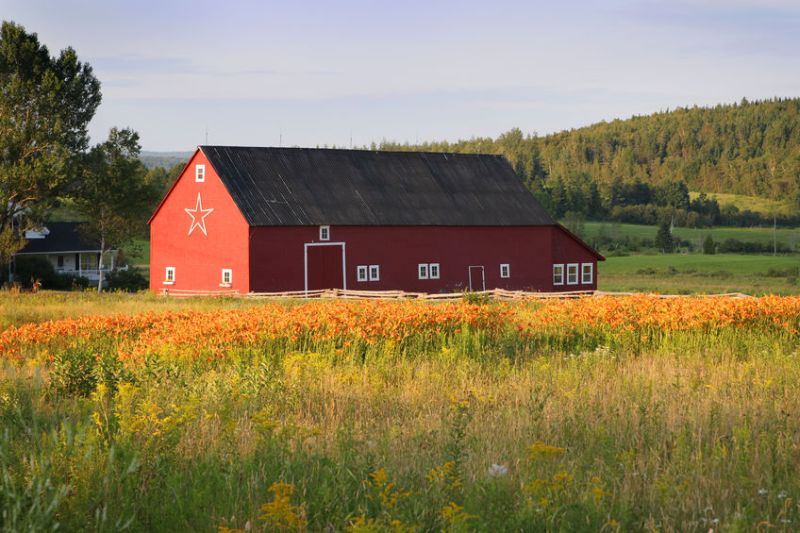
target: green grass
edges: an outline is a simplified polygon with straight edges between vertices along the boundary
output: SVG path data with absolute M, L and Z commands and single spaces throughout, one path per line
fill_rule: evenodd
M 701 248 L 703 239 L 710 234 L 717 243 L 730 238 L 739 240 L 769 244 L 773 243 L 773 229 L 764 227 L 743 228 L 729 227 L 699 228 L 683 228 L 677 227 L 673 229 L 675 236 L 688 241 Z M 653 240 L 657 232 L 657 227 L 648 225 L 615 223 L 611 222 L 585 222 L 582 234 L 589 242 L 601 232 L 614 239 L 618 239 L 628 237 L 632 238 Z M 775 232 L 775 236 L 779 244 L 783 244 L 791 248 L 796 248 L 800 243 L 800 228 L 778 228 Z
M 724 193 L 705 193 L 708 197 L 716 199 L 721 206 L 728 204 L 733 205 L 741 211 L 748 210 L 768 216 L 775 214 L 782 215 L 789 215 L 797 213 L 797 207 L 788 200 L 775 200 L 759 197 L 743 195 Z M 701 193 L 697 192 L 690 192 L 690 198 L 695 199 Z
M 776 256 L 729 254 L 706 255 L 700 254 L 656 254 L 650 255 L 634 255 L 622 257 L 610 257 L 598 266 L 599 273 L 598 278 L 600 290 L 617 291 L 634 291 L 668 293 L 710 293 L 743 292 L 749 294 L 800 294 L 797 269 L 800 265 L 800 257 L 792 255 Z

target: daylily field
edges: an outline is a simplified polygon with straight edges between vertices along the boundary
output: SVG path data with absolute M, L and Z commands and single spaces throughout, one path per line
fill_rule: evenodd
M 456 303 L 319 301 L 242 304 L 226 300 L 171 304 L 141 296 L 125 301 L 82 298 L 67 309 L 61 296 L 0 295 L 0 525 L 4 531 L 58 530 L 71 531 L 704 531 L 796 531 L 800 526 L 800 297 L 706 298 L 606 297 L 519 303 L 467 302 Z M 21 313 L 26 298 L 36 298 L 36 312 Z

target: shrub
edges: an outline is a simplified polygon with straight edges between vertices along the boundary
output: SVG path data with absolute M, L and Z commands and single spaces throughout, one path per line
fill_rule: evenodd
M 139 269 L 134 268 L 130 268 L 126 270 L 118 270 L 110 274 L 107 278 L 109 289 L 114 290 L 128 292 L 136 292 L 147 289 L 149 285 L 149 281 Z

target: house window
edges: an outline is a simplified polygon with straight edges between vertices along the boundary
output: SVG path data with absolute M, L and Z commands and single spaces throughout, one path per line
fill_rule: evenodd
M 222 269 L 222 277 L 221 286 L 230 286 L 232 283 L 232 269 Z
M 319 227 L 319 239 L 322 241 L 328 241 L 330 238 L 330 226 L 326 225 Z
M 368 266 L 366 265 L 361 265 L 357 266 L 357 281 L 359 282 L 363 282 L 368 281 Z
M 503 278 L 510 278 L 510 265 L 508 264 L 500 264 L 500 277 Z
M 581 284 L 593 284 L 593 263 L 583 263 L 581 266 Z
M 572 264 L 567 264 L 567 285 L 574 285 L 578 284 L 578 263 Z
M 370 265 L 369 268 L 369 281 L 379 281 L 380 279 L 380 269 L 379 265 Z
M 164 283 L 167 284 L 173 284 L 175 281 L 176 275 L 176 271 L 175 267 L 166 267 L 165 272 L 165 279 Z
M 438 263 L 430 263 L 429 266 L 428 271 L 430 280 L 431 279 L 439 279 L 440 277 L 440 267 Z
M 418 279 L 428 279 L 429 276 L 428 271 L 428 264 L 418 264 Z
M 205 176 L 205 165 L 204 165 L 199 164 L 195 166 L 195 181 L 200 183 L 204 182 Z
M 91 253 L 81 253 L 80 256 L 80 270 L 84 271 L 98 270 L 98 264 L 99 254 Z
M 57 267 L 59 268 L 63 268 L 64 266 L 64 256 L 62 255 L 58 255 L 57 258 Z
M 553 264 L 553 285 L 564 285 L 564 264 Z

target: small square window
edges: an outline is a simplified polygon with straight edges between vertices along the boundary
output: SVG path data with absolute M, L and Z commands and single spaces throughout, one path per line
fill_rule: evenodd
M 564 285 L 564 264 L 554 264 L 553 267 L 553 285 Z
M 330 226 L 324 225 L 326 226 L 320 226 L 319 229 L 319 239 L 322 241 L 328 241 L 330 238 Z
M 370 265 L 369 268 L 369 281 L 379 281 L 380 279 L 380 269 L 379 265 Z
M 357 281 L 360 282 L 364 282 L 368 281 L 368 267 L 365 265 L 361 265 L 357 266 Z
M 501 264 L 500 267 L 500 277 L 503 278 L 510 278 L 510 265 L 508 264 Z
M 164 283 L 166 283 L 171 284 L 175 282 L 176 275 L 176 271 L 175 267 L 166 267 L 165 272 L 165 279 Z
M 195 166 L 195 181 L 198 182 L 204 182 L 205 176 L 205 165 L 204 165 L 199 164 Z
M 221 285 L 226 286 L 230 286 L 232 283 L 232 269 L 222 269 L 222 278 Z
M 593 284 L 593 263 L 583 263 L 581 266 L 581 284 Z
M 428 279 L 428 264 L 418 264 L 418 279 Z
M 429 264 L 429 278 L 432 279 L 439 279 L 440 277 L 440 268 L 438 263 L 433 263 Z
M 577 263 L 573 264 L 567 264 L 567 285 L 578 285 L 578 264 Z
M 59 255 L 58 257 L 57 255 L 57 267 L 59 268 L 63 268 L 64 266 L 64 257 L 63 255 Z

